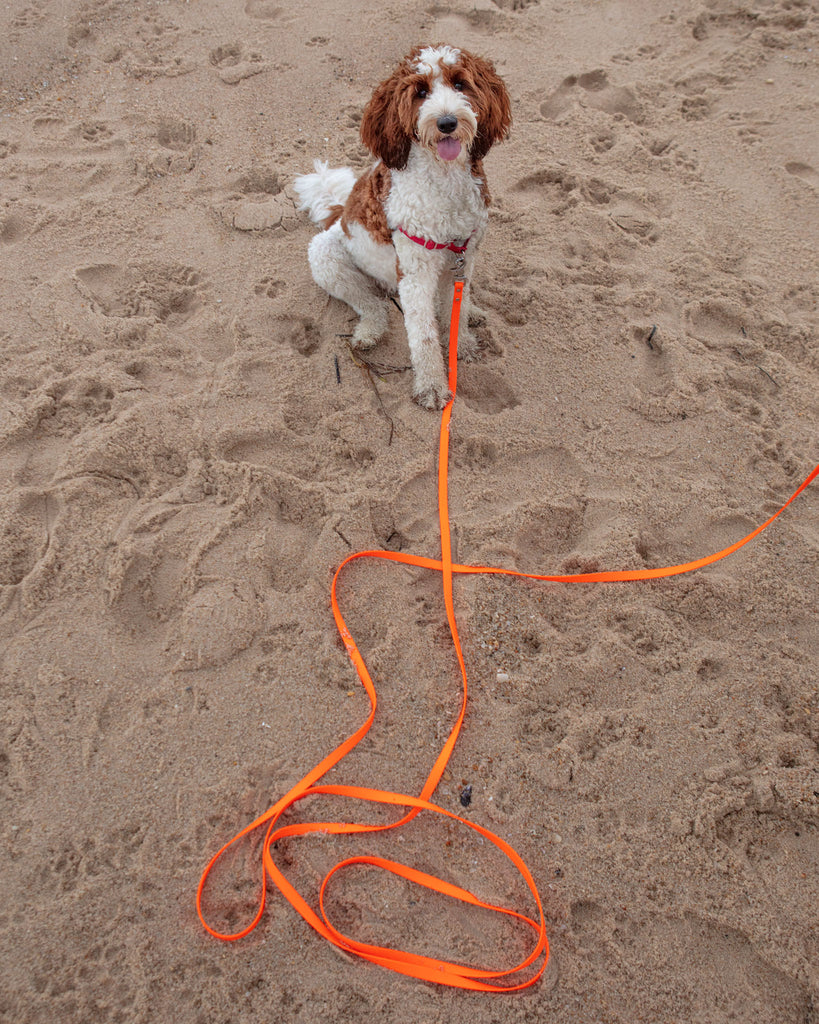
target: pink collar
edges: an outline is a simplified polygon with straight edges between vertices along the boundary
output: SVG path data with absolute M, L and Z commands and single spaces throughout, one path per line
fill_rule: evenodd
M 416 236 L 410 235 L 404 228 L 399 226 L 398 230 L 411 240 L 429 250 L 434 250 L 447 249 L 457 254 L 463 254 L 466 250 L 471 236 L 461 244 L 455 241 L 439 243 Z

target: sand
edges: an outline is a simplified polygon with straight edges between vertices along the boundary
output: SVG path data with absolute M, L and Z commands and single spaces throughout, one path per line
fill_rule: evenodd
M 527 862 L 543 897 L 552 958 L 544 978 L 520 994 L 495 996 L 435 987 L 342 955 L 317 935 L 274 890 L 259 928 L 236 944 L 216 941 L 198 923 L 193 896 L 206 861 L 365 720 L 369 705 L 335 631 L 328 598 L 332 572 L 351 551 L 383 548 L 439 557 L 435 482 L 438 417 L 413 405 L 401 315 L 371 359 L 394 372 L 368 373 L 349 354 L 350 312 L 313 285 L 305 254 L 313 229 L 293 205 L 292 181 L 318 158 L 363 169 L 369 160 L 356 131 L 369 92 L 414 43 L 445 40 L 493 58 L 513 97 L 513 133 L 485 160 L 494 206 L 474 288 L 487 314 L 480 361 L 462 367 L 451 432 L 451 517 L 457 560 L 544 573 L 652 567 L 689 561 L 727 546 L 773 514 L 817 463 L 817 10 L 805 0 L 562 1 L 458 0 L 450 4 L 193 0 L 23 0 L 0 8 L 0 650 L 2 657 L 0 720 L 0 1019 L 11 1022 L 469 1022 L 527 1021 L 800 1024 L 819 1021 L 819 699 L 817 695 L 819 500 L 816 483 L 757 539 L 727 560 L 676 579 L 616 585 L 557 585 L 480 576 L 456 580 L 455 599 L 471 685 L 465 727 L 434 800 L 505 838 Z M 376 725 L 331 780 L 417 793 L 458 712 L 460 683 L 435 572 L 363 560 L 344 570 L 339 598 L 380 691 Z M 359 867 L 331 884 L 332 920 L 358 938 L 502 969 L 531 949 L 531 934 Z M 465 828 L 429 817 L 370 841 L 327 837 L 280 843 L 279 864 L 312 902 L 324 872 L 345 856 L 377 851 L 529 913 L 532 904 L 518 875 Z M 224 859 L 204 902 L 212 925 L 237 930 L 252 917 L 260 888 L 260 843 L 248 840 Z M 383 820 L 377 810 L 313 800 L 291 819 Z

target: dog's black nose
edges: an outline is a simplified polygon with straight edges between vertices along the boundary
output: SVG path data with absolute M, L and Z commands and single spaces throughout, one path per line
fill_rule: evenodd
M 457 117 L 447 114 L 449 115 L 443 115 L 437 119 L 436 125 L 441 133 L 447 135 L 455 131 L 458 125 Z

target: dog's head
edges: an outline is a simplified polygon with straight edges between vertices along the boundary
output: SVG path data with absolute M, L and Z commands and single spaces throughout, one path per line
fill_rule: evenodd
M 511 106 L 506 88 L 490 61 L 447 45 L 417 47 L 404 59 L 394 73 L 376 89 L 363 114 L 361 126 L 361 137 L 365 146 L 390 169 L 404 169 L 413 143 L 423 146 L 444 163 L 481 160 L 493 144 L 506 138 L 511 122 Z

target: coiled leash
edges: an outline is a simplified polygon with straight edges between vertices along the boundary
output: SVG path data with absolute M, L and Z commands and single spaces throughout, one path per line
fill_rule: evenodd
M 456 274 L 449 339 L 449 388 L 453 396 L 442 412 L 439 441 L 438 487 L 441 559 L 433 559 L 396 552 L 376 550 L 356 552 L 345 559 L 338 568 L 332 581 L 331 602 L 334 619 L 348 654 L 370 699 L 370 712 L 363 724 L 267 811 L 244 828 L 213 856 L 201 876 L 196 895 L 197 912 L 205 929 L 216 938 L 233 942 L 251 933 L 264 913 L 268 877 L 308 924 L 340 950 L 414 978 L 458 988 L 489 992 L 510 992 L 529 987 L 541 977 L 548 963 L 549 948 L 540 896 L 533 877 L 520 856 L 508 843 L 484 828 L 430 801 L 448 762 L 464 720 L 468 694 L 466 669 L 454 613 L 453 582 L 455 574 L 496 574 L 550 582 L 626 582 L 667 577 L 699 569 L 732 554 L 767 528 L 819 474 L 819 465 L 775 514 L 743 539 L 714 554 L 681 565 L 652 569 L 556 575 L 530 574 L 494 567 L 453 564 L 448 507 L 448 460 L 450 420 L 457 382 L 457 336 L 463 292 L 463 254 L 456 257 Z M 321 779 L 362 741 L 373 723 L 377 705 L 376 689 L 360 652 L 339 609 L 337 590 L 339 576 L 348 564 L 362 558 L 375 558 L 440 571 L 447 619 L 462 678 L 462 700 L 458 717 L 418 796 L 355 786 L 319 784 Z M 326 914 L 325 899 L 328 886 L 338 871 L 359 866 L 378 869 L 458 901 L 507 916 L 531 933 L 532 951 L 520 962 L 504 970 L 489 970 L 359 941 L 335 928 Z M 442 816 L 469 828 L 501 851 L 518 871 L 531 894 L 534 911 L 528 914 L 485 902 L 464 888 L 392 860 L 374 856 L 357 856 L 344 859 L 328 872 L 319 888 L 317 913 L 280 871 L 273 859 L 273 847 L 279 840 L 316 833 L 347 835 L 387 831 L 406 824 L 423 812 Z M 207 924 L 202 907 L 204 889 L 213 867 L 230 847 L 261 828 L 266 828 L 262 852 L 262 884 L 258 909 L 247 926 L 235 933 L 222 933 Z M 392 824 L 380 825 L 327 821 L 280 824 L 283 814 L 304 798 L 332 796 L 395 807 L 404 813 Z

